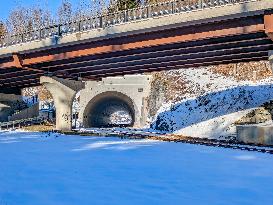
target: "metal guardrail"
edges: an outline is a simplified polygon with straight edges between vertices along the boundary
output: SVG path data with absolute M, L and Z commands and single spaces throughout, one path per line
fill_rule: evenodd
M 241 3 L 253 1 L 261 1 L 259 0 L 176 0 L 149 5 L 143 6 L 133 9 L 126 10 L 113 13 L 110 13 L 106 15 L 94 16 L 89 18 L 85 18 L 77 21 L 68 22 L 63 24 L 53 25 L 33 30 L 32 31 L 14 35 L 7 33 L 0 38 L 0 48 L 22 43 L 50 38 L 57 37 L 73 33 L 85 31 L 94 29 L 110 27 L 111 26 L 144 19 L 152 18 L 160 16 L 193 11 L 202 9 L 206 8 L 210 8 L 230 4 Z
M 35 124 L 43 122 L 46 119 L 42 117 L 36 117 L 34 118 L 30 118 L 18 120 L 13 121 L 5 122 L 0 123 L 0 130 L 5 129 L 13 128 L 14 129 L 15 127 L 19 127 L 20 128 L 22 126 Z

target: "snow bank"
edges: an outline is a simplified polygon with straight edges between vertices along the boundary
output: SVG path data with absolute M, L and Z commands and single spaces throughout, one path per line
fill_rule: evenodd
M 156 119 L 152 124 L 153 129 L 161 130 L 194 137 L 207 137 L 211 138 L 228 137 L 235 134 L 235 128 L 233 123 L 262 104 L 272 99 L 273 99 L 273 78 L 271 77 L 255 83 L 248 81 L 239 81 L 213 73 L 206 69 L 201 68 L 199 69 L 194 69 L 180 70 L 178 73 L 173 71 L 166 74 L 169 75 L 180 75 L 187 83 L 187 87 L 191 89 L 191 91 L 178 97 L 181 100 L 174 103 L 165 103 L 160 109 L 157 114 Z

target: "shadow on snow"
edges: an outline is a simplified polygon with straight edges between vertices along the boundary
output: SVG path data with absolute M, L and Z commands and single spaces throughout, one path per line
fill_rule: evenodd
M 192 125 L 198 123 L 212 119 L 221 116 L 257 107 L 270 100 L 273 99 L 273 84 L 266 85 L 252 86 L 248 85 L 244 86 L 240 86 L 216 92 L 209 93 L 205 95 L 197 97 L 197 98 L 184 101 L 176 104 L 172 104 L 168 109 L 162 112 L 156 117 L 155 121 L 151 124 L 151 128 L 162 131 L 170 132 L 174 132 L 181 129 Z

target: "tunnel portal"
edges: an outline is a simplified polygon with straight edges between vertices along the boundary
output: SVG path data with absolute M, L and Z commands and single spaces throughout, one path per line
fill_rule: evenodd
M 117 92 L 107 92 L 100 95 L 91 100 L 85 110 L 85 127 L 100 127 L 98 128 L 107 127 L 133 127 L 135 120 L 135 114 L 134 107 L 130 98 L 127 96 Z

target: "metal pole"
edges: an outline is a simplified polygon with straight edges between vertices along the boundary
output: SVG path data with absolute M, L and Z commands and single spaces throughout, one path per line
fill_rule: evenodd
M 78 23 L 78 31 L 81 31 L 81 19 Z
M 199 0 L 198 5 L 198 6 L 201 10 L 203 7 L 203 0 Z
M 174 3 L 176 2 L 172 1 L 171 4 L 171 11 L 173 15 L 175 12 Z
M 58 36 L 61 36 L 61 25 L 59 23 L 58 28 Z
M 39 38 L 41 41 L 42 37 L 42 29 L 40 27 L 39 32 Z
M 99 18 L 100 23 L 99 23 L 101 28 L 103 28 L 103 17 L 102 14 Z
M 150 18 L 151 16 L 151 6 L 149 4 L 147 7 L 147 18 Z
M 128 21 L 128 17 L 127 4 L 125 4 L 124 17 L 124 22 L 127 22 Z

